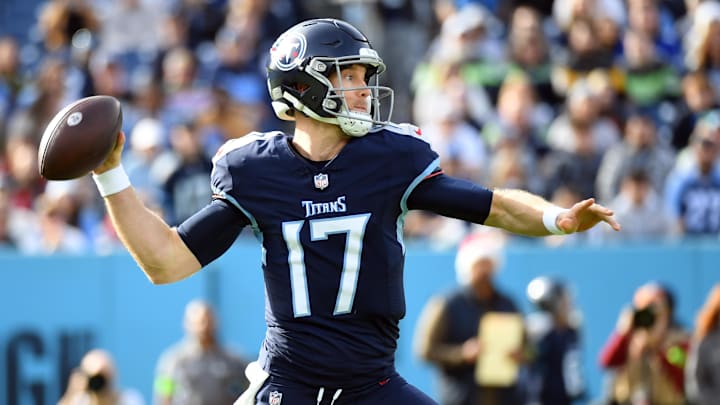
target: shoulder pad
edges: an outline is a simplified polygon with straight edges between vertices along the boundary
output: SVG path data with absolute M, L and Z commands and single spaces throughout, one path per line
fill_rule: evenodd
M 225 142 L 217 151 L 212 160 L 214 164 L 220 159 L 228 153 L 232 151 L 252 143 L 255 142 L 268 139 L 273 136 L 281 135 L 280 131 L 265 133 L 254 131 L 240 137 L 231 139 Z
M 422 132 L 419 127 L 409 123 L 388 123 L 388 124 L 374 128 L 371 132 L 378 132 L 382 130 L 387 130 L 396 134 L 409 135 L 421 138 Z

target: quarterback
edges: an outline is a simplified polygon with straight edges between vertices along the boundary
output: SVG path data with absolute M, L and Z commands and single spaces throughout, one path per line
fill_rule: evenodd
M 279 118 L 296 122 L 294 132 L 249 133 L 227 142 L 216 154 L 211 179 L 212 195 L 208 205 L 175 229 L 144 207 L 119 164 L 125 136 L 120 132 L 114 152 L 93 173 L 119 236 L 152 283 L 172 283 L 194 274 L 229 249 L 244 226 L 252 229 L 261 245 L 266 297 L 265 317 L 268 328 L 257 359 L 246 371 L 252 386 L 237 400 L 237 404 L 338 404 L 432 404 L 436 402 L 403 379 L 394 368 L 394 356 L 405 307 L 403 280 L 403 220 L 409 210 L 421 209 L 530 236 L 573 233 L 586 230 L 603 221 L 619 231 L 613 212 L 588 198 L 565 210 L 522 190 L 493 190 L 445 175 L 438 163 L 438 157 L 414 126 L 391 124 L 392 89 L 380 85 L 378 77 L 386 67 L 363 33 L 343 20 L 319 19 L 299 23 L 280 36 L 272 47 L 266 76 L 274 110 Z

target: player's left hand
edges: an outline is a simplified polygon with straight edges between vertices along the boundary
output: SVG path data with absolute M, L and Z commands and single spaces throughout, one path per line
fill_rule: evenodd
M 619 231 L 621 227 L 615 220 L 613 211 L 601 205 L 597 204 L 593 198 L 590 198 L 577 203 L 567 211 L 559 215 L 557 219 L 557 226 L 567 234 L 584 231 L 590 229 L 600 222 L 605 222 L 611 226 L 615 231 Z

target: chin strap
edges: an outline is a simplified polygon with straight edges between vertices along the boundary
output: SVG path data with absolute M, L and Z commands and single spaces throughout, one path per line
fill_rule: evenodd
M 334 125 L 338 125 L 345 134 L 355 137 L 360 137 L 365 135 L 369 132 L 373 125 L 372 116 L 368 113 L 351 111 L 342 113 L 333 117 L 324 117 L 320 116 L 304 104 L 298 99 L 288 92 L 284 92 L 282 97 L 293 105 L 291 106 L 284 102 L 273 102 L 272 105 L 278 117 L 285 120 L 295 120 L 293 116 L 288 113 L 291 108 L 304 114 L 318 121 Z
M 350 112 L 345 116 L 338 116 L 337 120 L 341 129 L 348 135 L 356 137 L 364 136 L 369 132 L 373 125 L 370 114 L 357 112 Z

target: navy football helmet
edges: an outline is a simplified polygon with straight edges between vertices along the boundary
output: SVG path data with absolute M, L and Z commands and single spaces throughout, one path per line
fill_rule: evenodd
M 379 86 L 379 76 L 385 69 L 385 65 L 366 37 L 352 25 L 338 19 L 313 19 L 298 24 L 290 28 L 277 39 L 270 51 L 270 59 L 267 69 L 267 81 L 274 111 L 278 118 L 285 120 L 294 120 L 294 114 L 299 111 L 316 120 L 340 126 L 344 133 L 353 136 L 363 136 L 375 125 L 383 125 L 388 123 L 392 114 L 393 92 L 389 87 Z M 342 84 L 341 68 L 359 63 L 366 67 L 365 87 L 345 88 Z M 367 89 L 370 94 L 370 113 L 359 112 L 350 110 L 345 99 L 344 91 Z M 333 87 L 329 79 L 331 72 L 336 72 L 340 80 L 340 87 Z M 380 100 L 388 98 L 389 105 L 383 106 L 387 116 L 381 120 Z

